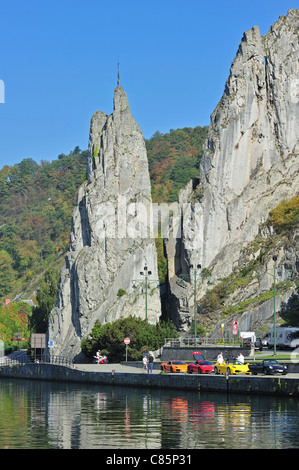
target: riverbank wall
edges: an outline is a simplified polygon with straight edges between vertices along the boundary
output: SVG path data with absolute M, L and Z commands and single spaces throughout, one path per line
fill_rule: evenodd
M 164 374 L 151 374 L 115 372 L 112 368 L 112 372 L 92 372 L 75 368 L 62 366 L 51 364 L 22 364 L 0 367 L 0 378 L 7 378 L 51 381 L 118 386 L 124 386 L 150 388 L 157 388 L 212 392 L 256 394 L 295 397 L 299 397 L 299 379 L 286 376 L 272 376 L 268 377 L 250 376 L 231 376 L 208 374 L 210 375 Z

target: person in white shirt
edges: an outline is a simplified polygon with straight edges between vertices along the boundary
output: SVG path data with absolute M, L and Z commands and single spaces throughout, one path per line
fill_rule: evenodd
M 220 353 L 217 357 L 217 361 L 219 364 L 223 363 L 223 355 L 221 351 Z
M 239 352 L 238 358 L 237 356 L 237 360 L 243 364 L 244 364 L 244 357 L 241 352 L 240 354 Z

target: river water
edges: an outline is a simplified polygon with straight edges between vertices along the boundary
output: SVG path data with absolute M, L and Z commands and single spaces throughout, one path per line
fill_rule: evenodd
M 39 381 L 0 379 L 0 448 L 26 449 L 191 449 L 274 449 L 299 448 L 299 400 L 290 398 L 277 398 L 261 396 L 233 395 L 162 390 L 75 384 L 53 383 Z

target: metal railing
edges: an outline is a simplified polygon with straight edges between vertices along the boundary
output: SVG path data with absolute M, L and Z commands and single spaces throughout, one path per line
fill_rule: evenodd
M 5 357 L 0 358 L 0 367 L 3 367 L 12 365 L 37 364 L 35 363 L 44 364 L 50 364 L 61 365 L 69 367 L 74 367 L 73 360 L 69 358 L 61 356 L 48 355 L 36 356 L 34 357 L 24 354 L 14 359 L 13 358 Z
M 200 347 L 211 346 L 232 345 L 239 345 L 240 341 L 236 339 L 211 338 L 201 337 L 196 337 L 196 341 L 194 336 L 189 337 L 171 338 L 166 338 L 165 341 L 164 347 L 173 347 L 196 346 L 202 346 Z

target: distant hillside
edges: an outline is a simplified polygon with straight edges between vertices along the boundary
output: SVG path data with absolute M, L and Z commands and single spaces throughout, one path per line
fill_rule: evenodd
M 21 163 L 10 166 L 4 166 L 0 172 L 0 298 L 11 297 L 18 293 L 29 291 L 28 287 L 33 280 L 53 262 L 58 262 L 68 247 L 72 211 L 75 204 L 77 191 L 79 187 L 86 178 L 86 167 L 87 151 L 82 151 L 77 147 L 68 155 L 60 154 L 54 162 L 42 161 L 40 166 L 30 158 L 24 159 Z
M 54 265 L 60 265 L 68 248 L 72 214 L 76 201 L 76 195 L 79 187 L 86 180 L 87 150 L 82 151 L 77 147 L 67 155 L 61 154 L 52 162 L 42 161 L 40 165 L 30 158 L 26 158 L 18 164 L 3 167 L 0 171 L 0 299 L 13 298 L 18 294 L 24 293 L 25 297 L 31 295 L 38 287 L 41 274 Z M 202 148 L 207 132 L 207 127 L 198 127 L 173 130 L 164 135 L 157 131 L 152 138 L 146 141 L 152 187 L 153 202 L 170 202 L 176 200 L 179 191 L 192 177 L 197 177 Z M 157 240 L 160 262 L 160 276 L 165 275 L 162 242 Z
M 149 167 L 152 186 L 152 197 L 154 202 L 172 202 L 177 200 L 179 190 L 183 188 L 191 179 L 199 176 L 199 164 L 203 152 L 202 148 L 207 135 L 207 127 L 198 127 L 193 128 L 185 128 L 176 130 L 172 130 L 168 133 L 162 134 L 158 131 L 154 134 L 152 138 L 146 141 L 146 145 L 149 163 Z

